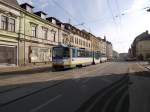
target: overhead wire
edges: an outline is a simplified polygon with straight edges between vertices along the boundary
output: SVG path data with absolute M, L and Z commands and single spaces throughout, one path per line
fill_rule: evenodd
M 78 19 L 77 19 L 68 11 L 63 7 L 62 8 L 62 4 L 61 6 L 57 1 L 53 0 L 51 1 L 58 7 L 64 10 L 67 15 L 68 15 L 77 22 L 78 22 Z
M 54 0 L 51 1 L 57 6 L 65 11 L 67 15 L 71 17 L 74 21 L 76 21 L 77 24 L 80 24 L 86 29 L 88 30 L 90 29 L 86 27 L 85 24 L 84 25 L 80 23 L 84 23 L 83 22 L 81 22 L 75 17 L 67 10 L 61 5 L 56 1 Z M 76 26 L 78 25 L 74 25 L 72 26 Z

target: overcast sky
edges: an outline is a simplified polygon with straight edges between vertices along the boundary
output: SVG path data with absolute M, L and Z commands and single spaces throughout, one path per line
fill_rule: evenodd
M 50 16 L 51 16 L 55 17 L 59 19 L 63 22 L 71 22 L 71 24 L 76 25 L 83 23 L 84 23 L 84 26 L 80 26 L 80 28 L 86 28 L 86 30 L 91 32 L 92 33 L 97 36 L 104 37 L 104 34 L 107 38 L 107 40 L 111 41 L 115 50 L 121 53 L 123 52 L 127 52 L 132 42 L 136 36 L 145 31 L 148 30 L 150 31 L 150 11 L 149 13 L 144 10 L 145 7 L 150 7 L 150 0 L 18 0 L 19 3 L 22 3 L 27 2 L 33 5 L 36 8 L 33 10 L 37 11 L 41 10 L 45 12 Z

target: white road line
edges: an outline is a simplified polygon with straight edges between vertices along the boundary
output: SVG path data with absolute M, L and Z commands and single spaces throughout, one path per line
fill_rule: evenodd
M 51 99 L 39 106 L 31 110 L 30 112 L 36 112 L 50 103 L 51 103 L 61 97 L 63 96 L 61 95 L 57 95 L 57 96 Z

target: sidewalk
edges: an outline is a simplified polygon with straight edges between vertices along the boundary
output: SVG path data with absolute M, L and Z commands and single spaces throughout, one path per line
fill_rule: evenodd
M 147 65 L 146 68 L 150 70 L 150 65 Z
M 25 66 L 15 67 L 11 66 L 7 67 L 0 67 L 0 75 L 9 75 L 16 74 L 14 75 L 21 74 L 29 74 L 42 72 L 47 71 L 51 71 L 52 64 L 44 64 L 46 65 L 43 64 L 41 65 L 33 65 Z
M 147 62 L 140 62 L 139 64 L 149 70 L 150 70 L 150 64 Z

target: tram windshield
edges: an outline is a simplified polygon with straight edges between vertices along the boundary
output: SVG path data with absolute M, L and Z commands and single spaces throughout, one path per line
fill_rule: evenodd
M 53 48 L 53 58 L 56 59 L 69 58 L 70 57 L 69 48 L 65 47 L 57 47 Z

